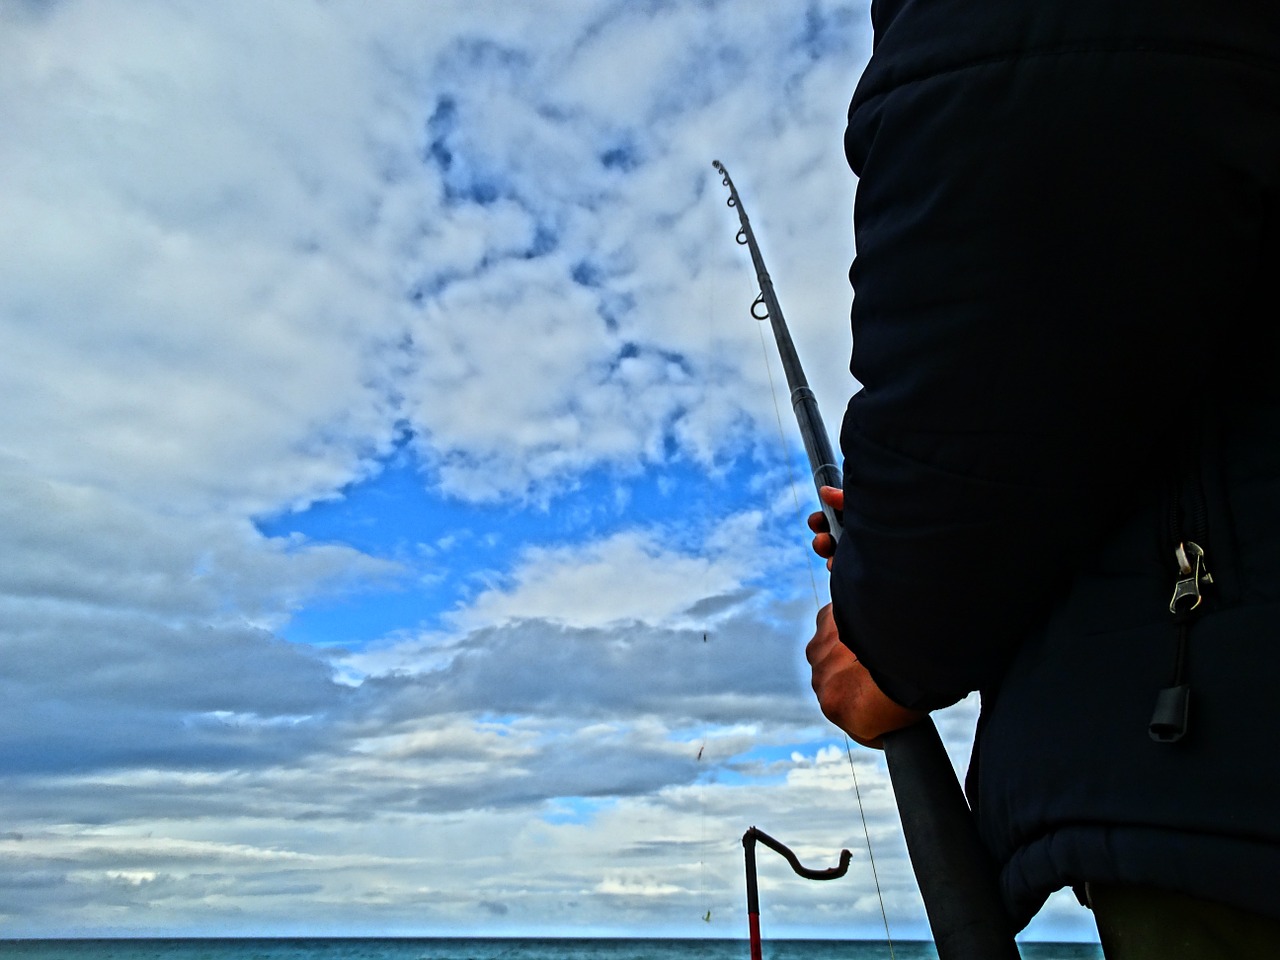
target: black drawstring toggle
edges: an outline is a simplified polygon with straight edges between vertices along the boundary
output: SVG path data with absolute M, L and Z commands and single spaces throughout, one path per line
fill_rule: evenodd
M 1158 694 L 1155 707 L 1149 726 L 1149 734 L 1154 741 L 1170 743 L 1178 741 L 1186 734 L 1188 724 L 1190 687 L 1187 683 L 1162 689 Z

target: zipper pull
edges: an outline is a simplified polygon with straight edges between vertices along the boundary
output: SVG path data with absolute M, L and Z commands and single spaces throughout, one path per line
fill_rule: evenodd
M 1181 578 L 1176 583 L 1174 593 L 1169 606 L 1170 612 L 1176 615 L 1189 613 L 1197 608 L 1202 602 L 1202 587 L 1213 583 L 1212 577 L 1204 563 L 1205 556 L 1202 548 L 1193 541 L 1188 540 L 1179 543 L 1175 552 Z

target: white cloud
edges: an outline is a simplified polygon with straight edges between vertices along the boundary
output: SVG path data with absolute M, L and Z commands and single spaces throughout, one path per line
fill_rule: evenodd
M 657 625 L 689 619 L 681 616 L 706 598 L 737 592 L 757 569 L 755 525 L 759 518 L 739 517 L 728 523 L 741 537 L 722 536 L 726 543 L 733 540 L 735 551 L 708 555 L 684 552 L 662 543 L 655 534 L 631 529 L 595 543 L 553 548 L 536 547 L 525 552 L 507 587 L 485 590 L 453 618 L 461 628 L 507 623 L 521 619 L 544 620 L 582 629 L 631 622 Z
M 0 448 L 19 452 L 44 474 L 107 486 L 129 495 L 262 511 L 316 497 L 361 474 L 407 421 L 452 492 L 477 496 L 560 488 L 593 463 L 658 462 L 666 436 L 705 460 L 742 438 L 742 414 L 766 411 L 747 318 L 716 331 L 706 315 L 744 261 L 729 240 L 735 225 L 716 197 L 707 130 L 724 128 L 722 147 L 751 136 L 749 105 L 767 106 L 766 85 L 839 84 L 829 67 L 771 78 L 761 67 L 755 21 L 676 4 L 639 17 L 631 7 L 555 7 L 555 13 L 437 5 L 428 23 L 385 4 L 356 18 L 348 8 L 260 4 L 229 19 L 207 7 L 145 4 L 110 8 L 67 4 L 8 32 L 0 96 L 15 129 L 0 152 L 9 230 L 0 236 L 4 353 L 14 361 L 0 388 L 8 409 L 24 410 L 0 431 Z M 806 156 L 800 168 L 769 173 L 779 184 L 816 186 L 782 226 L 791 236 L 838 238 L 776 260 L 836 264 L 812 273 L 840 279 L 848 221 L 820 195 L 822 171 Z M 774 136 L 808 129 L 812 116 L 787 110 L 768 119 Z M 837 122 L 818 109 L 833 128 L 825 173 L 839 172 Z M 776 12 L 783 34 L 802 31 L 799 19 Z M 478 184 L 497 191 L 491 201 L 467 193 Z M 430 122 L 449 103 L 447 130 Z M 766 193 L 753 197 L 767 225 Z M 750 389 L 740 384 L 743 348 Z

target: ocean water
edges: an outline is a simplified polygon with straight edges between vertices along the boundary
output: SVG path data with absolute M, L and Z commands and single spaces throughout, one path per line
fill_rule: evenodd
M 27 960 L 749 960 L 749 946 L 747 940 L 429 938 L 419 939 L 310 938 L 234 939 L 0 940 L 0 957 Z M 890 948 L 884 941 L 774 940 L 763 943 L 763 960 L 891 960 Z M 1021 943 L 1022 960 L 1101 960 L 1101 949 L 1097 944 L 1057 943 Z M 894 942 L 892 960 L 936 960 L 937 955 L 931 943 L 915 941 Z

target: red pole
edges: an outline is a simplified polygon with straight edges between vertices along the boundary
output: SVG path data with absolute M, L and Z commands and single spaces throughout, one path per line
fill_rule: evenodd
M 759 915 L 756 913 L 749 913 L 750 949 L 750 960 L 762 960 L 761 940 L 759 920 Z

